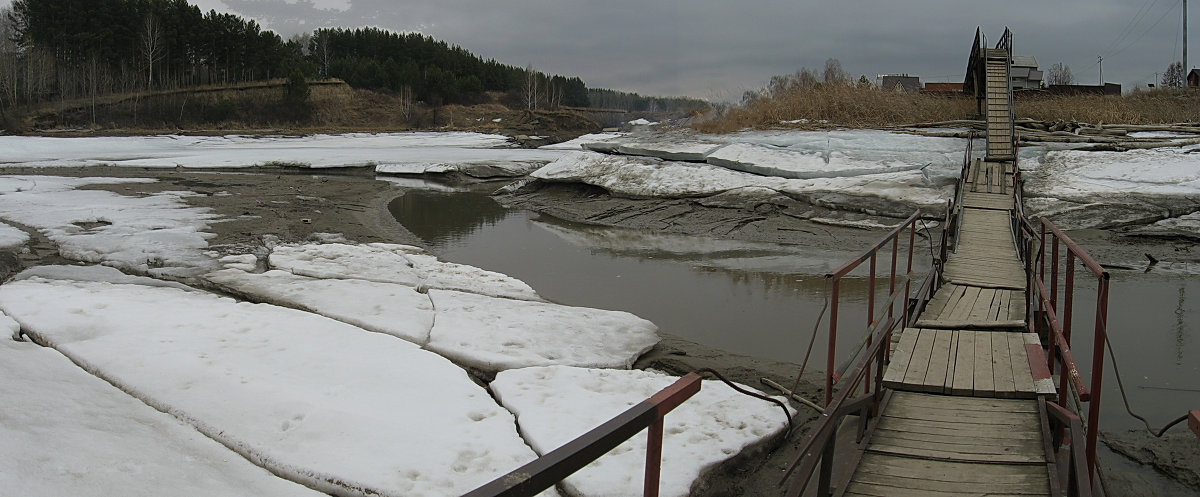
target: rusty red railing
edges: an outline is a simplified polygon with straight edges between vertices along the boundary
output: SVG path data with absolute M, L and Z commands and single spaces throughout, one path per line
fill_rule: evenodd
M 833 385 L 838 375 L 836 366 L 840 300 L 842 279 L 864 263 L 869 261 L 866 324 L 866 347 L 870 347 L 876 331 L 880 329 L 883 317 L 876 317 L 875 299 L 878 270 L 877 265 L 879 252 L 890 242 L 891 248 L 890 274 L 888 272 L 889 294 L 885 304 L 890 327 L 894 325 L 895 304 L 899 301 L 902 305 L 901 311 L 903 318 L 900 322 L 905 324 L 909 322 L 910 313 L 907 298 L 910 293 L 914 250 L 917 224 L 920 220 L 920 212 L 919 208 L 903 222 L 861 255 L 845 263 L 840 267 L 824 276 L 832 282 L 830 302 L 830 319 L 828 331 L 828 341 L 825 389 L 825 405 L 829 405 L 833 397 Z M 897 265 L 900 254 L 899 245 L 900 236 L 905 230 L 909 231 L 907 251 L 907 261 L 905 274 L 897 274 Z M 898 290 L 898 285 L 903 285 L 903 291 Z
M 1058 406 L 1068 406 L 1071 400 L 1089 404 L 1086 418 L 1085 451 L 1089 482 L 1094 478 L 1103 374 L 1104 354 L 1107 332 L 1107 317 L 1110 274 L 1106 270 L 1048 219 L 1042 217 L 1040 221 L 1040 246 L 1031 269 L 1036 292 L 1036 302 L 1030 302 L 1034 319 L 1030 319 L 1030 330 L 1039 334 L 1050 349 L 1047 360 L 1050 371 L 1059 373 Z M 1090 379 L 1085 379 L 1074 356 L 1071 346 L 1074 302 L 1076 286 L 1075 276 L 1077 264 L 1089 270 L 1096 281 L 1096 297 Z M 1050 273 L 1049 289 L 1046 285 L 1047 265 Z M 1048 258 L 1046 245 L 1050 245 Z
M 551 487 L 645 429 L 649 427 L 644 489 L 644 497 L 657 497 L 659 492 L 664 416 L 699 391 L 701 387 L 701 377 L 695 373 L 689 373 L 656 394 L 579 437 L 531 462 L 468 493 L 462 497 L 531 497 Z
M 801 495 L 817 472 L 818 495 L 829 495 L 836 449 L 836 434 L 846 415 L 858 415 L 859 424 L 858 433 L 860 441 L 866 431 L 868 422 L 878 413 L 883 394 L 882 377 L 889 359 L 891 336 L 897 326 L 908 324 L 932 294 L 939 266 L 935 261 L 929 275 L 915 295 L 911 292 L 912 262 L 915 247 L 916 225 L 921 218 L 918 210 L 861 255 L 824 276 L 832 282 L 826 382 L 826 407 L 822 416 L 801 442 L 801 451 L 779 483 L 784 484 L 793 474 L 797 476 L 785 494 L 790 497 Z M 841 279 L 869 260 L 868 276 L 865 349 L 851 356 L 852 371 L 839 379 L 835 364 L 837 352 L 838 311 L 841 294 Z M 876 309 L 875 301 L 878 279 L 878 256 L 888 245 L 892 246 L 887 300 Z M 908 230 L 907 262 L 904 274 L 899 274 L 897 268 L 901 256 L 900 237 Z M 833 387 L 835 381 L 841 386 L 835 397 Z M 900 311 L 895 310 L 897 303 L 902 304 Z M 863 393 L 855 396 L 861 386 Z

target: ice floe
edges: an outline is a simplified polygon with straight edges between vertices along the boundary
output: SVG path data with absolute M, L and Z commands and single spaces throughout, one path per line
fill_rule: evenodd
M 531 366 L 562 365 L 604 368 L 629 368 L 634 361 L 658 342 L 657 327 L 650 322 L 628 313 L 546 303 L 493 298 L 486 296 L 453 291 L 431 290 L 430 295 L 436 309 L 436 319 L 427 348 L 464 365 L 490 372 Z
M 517 299 L 540 300 L 535 291 L 523 282 L 509 276 L 469 266 L 441 261 L 417 247 L 391 244 L 375 243 L 365 245 L 333 244 L 283 245 L 274 248 L 270 255 L 269 262 L 271 267 L 314 278 L 350 278 L 420 287 L 459 290 Z
M 511 370 L 499 373 L 490 386 L 502 404 L 516 414 L 520 430 L 536 451 L 543 455 L 574 439 L 673 383 L 677 378 L 649 371 L 601 370 L 554 366 Z M 708 470 L 752 445 L 781 433 L 788 428 L 786 413 L 779 406 L 738 393 L 721 382 L 705 381 L 698 393 L 665 416 L 661 481 L 662 496 L 678 497 L 689 495 L 691 487 Z M 642 491 L 647 436 L 643 433 L 635 436 L 565 480 L 564 485 L 568 494 L 595 497 L 639 495 Z
M 0 286 L 0 308 L 19 322 L 26 333 L 69 357 L 73 362 L 154 407 L 188 422 L 200 431 L 269 470 L 321 491 L 342 494 L 457 496 L 535 458 L 534 453 L 517 434 L 513 416 L 455 365 L 410 343 L 305 312 L 261 304 L 248 304 L 200 293 L 139 285 L 32 278 Z
M 251 273 L 244 270 L 231 268 L 207 274 L 203 277 L 222 288 L 255 301 L 302 309 L 329 317 L 373 331 L 384 333 L 421 345 L 427 343 L 435 314 L 429 296 L 418 292 L 415 287 L 358 279 L 321 279 L 295 275 L 287 271 L 274 270 L 261 273 Z
M 204 497 L 218 495 L 291 496 L 317 496 L 321 494 L 271 474 L 171 416 L 158 411 L 77 367 L 59 352 L 30 343 L 4 339 L 0 341 L 0 413 L 0 468 L 0 487 L 8 495 L 113 496 L 153 496 L 170 495 Z M 0 316 L 5 331 L 17 325 L 8 317 Z
M 186 192 L 165 192 L 141 196 L 130 196 L 96 190 L 78 190 L 81 186 L 97 184 L 131 184 L 152 182 L 145 179 L 97 178 L 70 178 L 47 176 L 0 176 L 0 217 L 37 229 L 55 243 L 64 257 L 81 261 L 115 265 L 135 271 L 162 276 L 178 276 L 192 274 L 195 268 L 211 267 L 215 262 L 203 253 L 212 235 L 204 231 L 215 216 L 207 209 L 188 206 L 182 199 Z

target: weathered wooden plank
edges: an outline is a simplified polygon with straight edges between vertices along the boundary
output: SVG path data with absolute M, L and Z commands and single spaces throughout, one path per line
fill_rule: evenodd
M 922 390 L 937 393 L 943 392 L 946 383 L 947 373 L 954 351 L 951 346 L 953 332 L 949 330 L 929 330 L 925 332 L 934 334 L 932 352 L 923 383 L 924 387 Z
M 902 331 L 899 341 L 891 357 L 891 361 L 885 373 L 883 381 L 884 386 L 891 388 L 897 388 L 902 385 L 915 347 L 917 337 L 919 333 L 917 329 L 907 328 Z
M 923 389 L 924 379 L 929 366 L 929 362 L 933 351 L 934 334 L 931 330 L 917 329 L 919 334 L 913 350 L 912 358 L 907 369 L 903 382 L 904 388 L 915 388 L 919 390 Z
M 914 405 L 906 406 L 889 406 L 882 415 L 902 419 L 916 419 L 949 423 L 958 423 L 1021 426 L 1025 424 L 1037 422 L 1038 418 L 1037 414 L 1024 412 L 980 411 L 960 411 L 949 409 L 930 408 Z
M 960 397 L 941 395 L 928 395 L 910 392 L 894 392 L 890 401 L 889 405 L 906 406 L 914 405 L 931 408 L 939 408 L 957 410 L 973 410 L 989 412 L 1025 413 L 1038 414 L 1037 402 L 1027 400 L 990 398 Z M 974 334 L 966 334 L 962 336 L 970 337 Z M 1036 338 L 1034 334 L 1021 334 L 1030 335 Z
M 932 461 L 920 459 L 891 457 L 880 454 L 864 454 L 859 466 L 860 470 L 880 475 L 908 476 L 913 478 L 933 480 L 946 479 L 954 481 L 986 483 L 1014 483 L 1024 481 L 1031 477 L 1046 477 L 1046 470 L 1033 465 L 988 465 L 954 462 Z
M 1032 333 L 1022 333 L 1022 337 L 1025 344 L 1026 355 L 1034 382 L 1035 393 L 1038 395 L 1052 395 L 1056 393 L 1056 388 L 1053 379 L 1049 370 L 1046 358 L 1037 335 Z
M 877 429 L 881 430 L 888 429 L 898 432 L 926 433 L 931 434 L 951 435 L 969 438 L 977 436 L 988 438 L 995 437 L 1008 437 L 1041 440 L 1042 436 L 1040 428 L 1036 428 L 1032 425 L 990 425 L 966 423 L 952 424 L 934 421 L 919 420 L 903 418 L 881 417 Z
M 972 395 L 974 382 L 974 354 L 975 350 L 974 333 L 956 333 L 958 346 L 956 351 L 955 370 L 951 380 L 949 392 L 954 395 Z
M 1041 438 L 1013 438 L 997 434 L 993 436 L 984 436 L 976 435 L 964 437 L 956 434 L 932 434 L 902 431 L 877 431 L 872 435 L 872 444 L 876 443 L 928 450 L 943 450 L 963 454 L 977 454 L 986 456 L 1019 453 L 1036 453 L 1044 450 Z
M 964 292 L 963 296 L 955 306 L 947 318 L 953 320 L 968 320 L 975 303 L 979 299 L 982 288 L 974 287 L 967 287 Z
M 967 319 L 972 322 L 993 321 L 989 316 L 991 310 L 997 306 L 996 301 L 997 290 L 992 288 L 985 288 L 980 289 L 979 296 L 974 305 Z
M 873 440 L 868 450 L 878 453 L 887 453 L 938 460 L 954 461 L 1005 463 L 1039 463 L 1044 462 L 1044 455 L 1039 450 L 1034 453 L 993 453 L 958 452 L 939 447 L 914 447 L 907 444 L 891 441 Z M 1041 444 L 1034 444 L 1039 448 Z
M 993 393 L 1000 398 L 1010 398 L 1015 397 L 1016 390 L 1013 375 L 1013 367 L 1011 363 L 1013 359 L 1009 353 L 1007 335 L 1003 333 L 989 333 L 992 345 L 992 366 L 995 384 Z
M 979 396 L 990 396 L 994 395 L 995 385 L 992 368 L 992 348 L 988 334 L 969 332 L 963 332 L 973 334 L 975 338 L 974 343 L 975 355 L 974 353 L 973 388 L 972 395 Z
M 1003 333 L 997 335 L 1002 335 L 1007 339 L 1014 383 L 1014 390 L 1017 392 L 1022 392 L 1035 393 L 1035 388 L 1024 344 L 1024 340 L 1020 333 Z
M 858 473 L 852 480 L 857 483 L 899 487 L 907 489 L 943 492 L 956 492 L 962 495 L 983 492 L 989 495 L 996 493 L 1008 493 L 1033 495 L 1049 493 L 1049 481 L 1047 475 L 1040 475 L 1040 479 L 1033 475 L 1023 475 L 1017 476 L 1008 481 L 996 479 L 988 482 L 949 480 L 935 476 L 931 477 L 897 475 L 892 473 L 878 473 L 860 468 L 861 477 Z M 1046 473 L 1043 467 L 1041 472 Z

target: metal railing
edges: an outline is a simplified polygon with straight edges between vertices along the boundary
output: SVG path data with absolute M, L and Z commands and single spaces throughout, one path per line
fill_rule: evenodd
M 818 470 L 818 495 L 829 495 L 836 449 L 836 434 L 845 415 L 859 415 L 858 435 L 860 442 L 871 419 L 878 413 L 883 394 L 882 377 L 889 360 L 892 333 L 898 325 L 908 325 L 932 295 L 940 266 L 935 263 L 928 276 L 914 295 L 911 291 L 912 257 L 915 248 L 916 226 L 920 219 L 919 209 L 864 253 L 824 276 L 832 282 L 831 310 L 826 377 L 826 407 L 822 416 L 802 440 L 800 454 L 780 481 L 781 486 L 794 474 L 798 477 L 788 489 L 786 496 L 800 496 Z M 838 378 L 835 364 L 838 329 L 838 306 L 841 295 L 841 279 L 869 260 L 869 265 L 865 349 L 851 357 L 852 371 Z M 888 278 L 889 296 L 876 312 L 875 301 L 878 254 L 891 245 L 891 268 Z M 906 274 L 897 274 L 900 249 L 899 241 L 905 230 L 909 230 Z M 833 396 L 833 384 L 836 379 L 841 387 Z M 896 311 L 896 303 L 901 303 L 902 310 Z M 855 397 L 861 386 L 863 393 Z
M 1056 435 L 1053 439 L 1051 447 L 1052 453 L 1062 442 L 1062 434 L 1068 434 L 1071 439 L 1078 439 L 1084 432 L 1080 418 L 1065 408 L 1054 402 L 1048 401 L 1043 397 L 1039 397 L 1039 408 L 1054 425 L 1051 430 Z M 1084 475 L 1090 474 L 1084 454 L 1078 448 L 1076 444 L 1071 444 L 1068 452 L 1065 466 L 1067 471 L 1067 483 L 1066 496 L 1071 497 L 1088 497 L 1092 495 L 1090 481 L 1083 481 Z
M 827 362 L 825 388 L 825 403 L 827 407 L 833 400 L 833 384 L 839 375 L 836 366 L 839 311 L 842 279 L 864 263 L 869 261 L 866 322 L 867 332 L 865 336 L 866 346 L 870 347 L 877 331 L 883 328 L 890 332 L 890 327 L 894 325 L 895 304 L 899 301 L 902 305 L 901 313 L 903 317 L 899 323 L 909 323 L 910 311 L 907 298 L 910 293 L 916 230 L 922 212 L 918 209 L 903 222 L 861 255 L 845 263 L 840 267 L 825 275 L 826 279 L 832 281 L 830 304 L 830 320 L 828 330 Z M 877 263 L 879 252 L 891 242 L 891 263 L 888 275 L 889 293 L 886 304 L 885 302 L 889 327 L 883 327 L 883 316 L 876 317 L 875 298 L 878 273 Z M 903 275 L 897 273 L 897 265 L 899 257 L 899 238 L 906 229 L 909 230 L 906 271 Z M 903 285 L 902 292 L 896 287 Z
M 644 429 L 649 428 L 644 488 L 644 497 L 657 497 L 659 492 L 664 416 L 699 391 L 701 387 L 701 377 L 695 373 L 689 373 L 656 394 L 579 437 L 531 462 L 468 493 L 462 497 L 531 497 L 551 487 L 632 437 Z
M 1030 330 L 1039 334 L 1048 345 L 1047 364 L 1050 371 L 1059 375 L 1058 406 L 1068 406 L 1071 400 L 1088 404 L 1088 413 L 1086 419 L 1085 449 L 1088 481 L 1092 481 L 1095 471 L 1097 434 L 1098 434 L 1105 345 L 1107 333 L 1107 318 L 1110 275 L 1106 270 L 1048 219 L 1042 217 L 1040 221 L 1040 245 L 1030 269 L 1037 301 L 1030 303 L 1033 318 L 1029 323 Z M 1092 360 L 1090 383 L 1081 372 L 1071 347 L 1075 286 L 1076 263 L 1082 264 L 1096 280 L 1096 294 Z M 1046 285 L 1047 266 L 1049 266 L 1049 289 Z M 1060 288 L 1062 297 L 1059 302 Z

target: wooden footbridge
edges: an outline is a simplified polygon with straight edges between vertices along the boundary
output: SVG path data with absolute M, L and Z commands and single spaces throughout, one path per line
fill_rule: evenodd
M 995 48 L 987 48 L 978 30 L 968 64 L 965 90 L 976 95 L 986 126 L 986 152 L 978 158 L 969 139 L 954 197 L 948 202 L 938 254 L 919 288 L 914 291 L 913 257 L 923 251 L 916 243 L 921 214 L 919 210 L 873 247 L 826 276 L 831 286 L 824 412 L 801 443 L 801 454 L 779 483 L 787 496 L 1090 496 L 1097 480 L 1095 457 L 1107 315 L 1108 273 L 1046 218 L 1032 224 L 1023 215 L 1021 181 L 1013 122 L 1011 81 L 1012 35 L 1007 29 Z M 534 494 L 552 485 L 642 429 L 649 426 L 645 496 L 657 496 L 663 416 L 701 387 L 695 372 L 629 411 L 541 458 L 469 494 L 473 497 Z M 1071 349 L 1075 277 L 1077 267 L 1093 275 L 1096 294 L 1090 376 L 1080 371 Z M 865 316 L 840 312 L 842 279 L 868 263 Z M 862 319 L 861 348 L 851 354 L 849 371 L 838 369 L 839 320 Z M 890 271 L 879 272 L 880 258 L 887 264 L 890 246 Z
M 1091 495 L 1098 419 L 1100 364 L 1095 365 L 1092 386 L 1086 386 L 1070 352 L 1070 310 L 1076 261 L 1093 270 L 1099 283 L 1095 357 L 1102 357 L 1108 275 L 1045 218 L 1039 231 L 1024 218 L 1021 206 L 1021 181 L 1013 123 L 1011 77 L 1011 34 L 1007 30 L 995 48 L 986 48 L 977 32 L 964 87 L 977 96 L 986 126 L 986 153 L 976 158 L 968 145 L 954 199 L 949 203 L 943 229 L 941 254 L 921 289 L 911 296 L 912 256 L 919 212 L 865 254 L 832 273 L 834 303 L 830 322 L 825 414 L 804 441 L 804 451 L 783 481 L 790 484 L 786 495 L 902 496 L 1021 495 L 1026 496 Z M 866 350 L 853 373 L 836 375 L 839 279 L 870 260 Z M 886 311 L 875 312 L 877 260 L 889 244 L 892 249 Z M 1064 266 L 1065 329 L 1058 314 L 1060 243 L 1069 251 Z M 900 238 L 908 230 L 908 274 L 896 272 Z M 1082 417 L 1069 407 L 1088 403 L 1089 415 Z M 1045 286 L 1047 266 L 1052 284 Z

